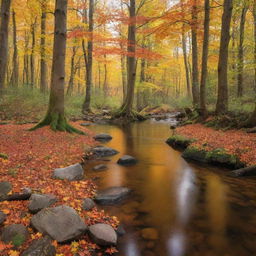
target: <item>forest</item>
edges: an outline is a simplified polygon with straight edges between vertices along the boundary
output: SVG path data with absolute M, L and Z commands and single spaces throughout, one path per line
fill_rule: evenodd
M 150 256 L 216 256 L 221 255 L 240 256 L 253 255 L 256 251 L 255 225 L 256 167 L 256 0 L 20 0 L 1 0 L 0 21 L 0 256 L 87 256 L 91 255 Z

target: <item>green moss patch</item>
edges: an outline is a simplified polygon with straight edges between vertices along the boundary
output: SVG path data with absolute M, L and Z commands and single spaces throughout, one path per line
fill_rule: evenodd
M 8 159 L 8 155 L 3 153 L 0 153 L 0 158 L 8 160 L 6 159 Z
M 175 135 L 171 136 L 171 137 L 167 139 L 166 143 L 171 146 L 175 148 L 180 148 L 184 149 L 188 147 L 189 145 L 195 141 L 195 140 L 187 138 L 183 136 L 179 135 Z

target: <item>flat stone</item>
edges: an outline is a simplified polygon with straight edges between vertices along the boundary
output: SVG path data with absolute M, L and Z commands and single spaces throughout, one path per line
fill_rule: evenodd
M 88 126 L 93 125 L 90 123 L 81 123 L 80 126 L 85 126 L 83 127 Z
M 84 171 L 81 165 L 81 164 L 78 163 L 64 168 L 61 168 L 55 169 L 52 177 L 55 179 L 69 180 L 71 181 L 80 180 L 84 178 Z
M 133 165 L 137 163 L 137 161 L 134 157 L 127 155 L 125 155 L 121 157 L 117 162 L 118 164 L 123 165 Z
M 55 240 L 60 243 L 71 241 L 78 238 L 86 232 L 87 227 L 82 219 L 74 209 L 65 205 L 52 208 L 46 208 L 42 210 L 32 217 L 31 222 L 32 226 L 38 231 L 43 234 L 48 235 Z
M 0 181 L 0 197 L 7 195 L 12 189 L 12 184 L 6 181 L 2 181 L 1 183 Z
M 103 171 L 108 169 L 107 165 L 101 164 L 96 166 L 95 166 L 91 169 L 94 171 Z
M 10 242 L 16 247 L 18 247 L 22 245 L 27 239 L 29 234 L 25 226 L 21 224 L 13 224 L 3 228 L 2 232 L 1 239 L 4 243 L 10 243 Z
M 23 192 L 11 194 L 6 196 L 5 199 L 7 201 L 20 201 L 27 200 L 31 197 L 32 193 L 32 190 L 29 188 L 25 188 L 21 191 Z
M 112 136 L 111 135 L 102 133 L 103 134 L 98 134 L 93 137 L 96 141 L 99 141 L 104 142 L 112 140 Z
M 156 229 L 152 228 L 146 228 L 142 230 L 141 233 L 142 237 L 147 240 L 157 240 L 159 237 L 159 235 Z
M 101 223 L 100 223 L 93 225 L 89 226 L 89 234 L 93 241 L 94 242 L 98 245 L 103 246 L 107 246 L 116 245 L 117 241 L 117 235 L 114 229 L 110 225 Z
M 6 214 L 1 211 L 0 212 L 0 225 L 2 225 L 6 219 Z
M 83 200 L 83 204 L 82 206 L 83 210 L 89 211 L 96 206 L 95 202 L 91 199 L 89 198 L 87 198 Z
M 50 195 L 45 194 L 45 195 L 38 194 L 34 194 L 30 197 L 30 201 L 28 207 L 30 212 L 35 213 L 36 213 L 45 208 L 49 207 L 57 201 L 57 198 L 53 195 L 48 194 Z
M 119 153 L 117 150 L 107 147 L 101 146 L 96 146 L 98 147 L 94 147 L 92 150 L 92 151 L 96 156 L 103 157 L 111 156 L 115 155 Z
M 99 192 L 98 193 L 95 198 L 95 201 L 100 204 L 105 205 L 109 205 L 118 203 L 125 199 L 131 191 L 129 188 L 123 187 L 112 187 L 108 188 Z
M 20 255 L 22 256 L 54 256 L 56 255 L 56 251 L 55 246 L 52 245 L 52 241 L 50 237 L 46 236 L 47 237 L 43 237 L 38 240 L 33 241 L 31 245 Z

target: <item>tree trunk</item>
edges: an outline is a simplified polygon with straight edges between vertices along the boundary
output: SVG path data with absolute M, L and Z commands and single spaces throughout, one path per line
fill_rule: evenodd
M 75 74 L 75 59 L 77 48 L 76 46 L 73 46 L 72 50 L 71 63 L 70 79 L 69 80 L 67 92 L 67 95 L 71 96 L 73 91 L 74 78 Z
M 30 63 L 30 69 L 31 73 L 30 82 L 32 88 L 35 87 L 35 46 L 36 40 L 35 42 L 36 24 L 37 20 L 36 18 L 34 22 L 31 26 L 32 42 L 31 48 Z
M 254 25 L 254 89 L 256 93 L 256 1 L 254 1 L 253 9 Z
M 7 65 L 8 55 L 8 30 L 10 14 L 10 10 L 11 0 L 2 0 L 1 5 L 1 16 L 0 35 L 0 96 L 3 92 L 3 90 L 5 81 Z
M 228 79 L 227 75 L 228 65 L 228 48 L 230 40 L 230 26 L 232 14 L 233 6 L 233 0 L 224 0 L 224 9 L 222 17 L 221 37 L 220 44 L 219 56 L 218 69 L 218 95 L 216 107 L 216 113 L 218 114 L 222 114 L 228 111 Z
M 25 32 L 24 41 L 25 41 L 24 44 L 25 44 L 24 47 L 24 56 L 23 77 L 23 84 L 24 84 L 28 85 L 29 83 L 29 64 L 28 51 L 29 39 L 29 35 L 26 30 Z
M 198 16 L 197 11 L 198 13 L 197 6 L 197 0 L 195 0 L 193 1 L 192 12 L 192 31 L 191 29 L 192 35 L 192 86 L 193 104 L 194 106 L 198 106 L 199 104 L 199 80 L 198 61 L 198 53 L 197 36 Z
M 200 90 L 200 111 L 202 116 L 205 117 L 206 115 L 207 110 L 206 107 L 206 86 L 208 71 L 208 62 L 209 42 L 209 35 L 210 15 L 210 2 L 209 0 L 205 0 L 205 8 L 204 27 L 204 37 L 203 44 L 202 63 L 201 77 Z
M 103 84 L 104 96 L 106 97 L 108 93 L 108 89 L 107 78 L 108 71 L 107 70 L 107 65 L 105 61 L 104 66 L 104 80 Z M 106 55 L 104 55 L 105 60 L 106 62 Z
M 91 103 L 91 98 L 92 78 L 92 74 L 93 58 L 92 53 L 93 55 L 93 30 L 94 22 L 93 18 L 94 12 L 94 0 L 90 0 L 89 3 L 89 27 L 88 31 L 90 35 L 89 36 L 87 47 L 87 55 L 86 52 L 84 42 L 83 40 L 83 48 L 85 61 L 86 69 L 86 94 L 85 99 L 83 105 L 82 112 L 84 113 L 89 112 L 91 111 L 90 107 Z
M 18 58 L 18 54 L 17 39 L 17 35 L 16 18 L 16 14 L 14 10 L 13 10 L 12 14 L 13 28 L 13 68 L 11 78 L 11 82 L 10 82 L 13 87 L 17 87 L 18 86 L 19 78 Z
M 68 124 L 65 117 L 64 110 L 64 96 L 65 74 L 65 63 L 66 49 L 67 27 L 67 0 L 56 0 L 55 11 L 54 41 L 53 52 L 51 78 L 51 86 L 49 104 L 48 110 L 45 118 L 35 127 L 32 130 L 39 128 L 43 126 L 48 125 L 54 130 L 82 133 Z
M 46 53 L 46 1 L 44 1 L 41 6 L 42 11 L 41 18 L 41 33 L 40 48 L 41 52 L 40 67 L 40 91 L 43 93 L 45 93 L 47 89 L 47 72 Z
M 245 25 L 246 15 L 248 8 L 247 4 L 245 4 L 244 8 L 243 6 L 240 22 L 240 37 L 239 41 L 238 58 L 238 73 L 237 80 L 238 84 L 237 89 L 237 95 L 238 97 L 242 97 L 243 96 L 244 84 L 243 78 L 244 66 L 244 35 Z

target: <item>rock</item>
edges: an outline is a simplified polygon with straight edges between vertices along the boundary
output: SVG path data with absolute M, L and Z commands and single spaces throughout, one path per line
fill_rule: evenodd
M 245 131 L 248 133 L 256 133 L 256 127 L 248 129 Z
M 117 162 L 118 164 L 123 165 L 133 165 L 137 163 L 137 161 L 134 157 L 127 155 L 125 155 L 121 157 Z
M 30 212 L 35 213 L 36 213 L 45 208 L 49 207 L 57 201 L 56 197 L 53 195 L 46 195 L 48 194 L 42 195 L 38 194 L 34 194 L 30 197 L 30 201 L 28 207 Z
M 69 180 L 71 181 L 80 180 L 84 178 L 84 171 L 80 163 L 63 168 L 59 168 L 54 170 L 53 177 L 55 179 Z
M 97 156 L 101 157 L 112 156 L 118 154 L 119 152 L 114 149 L 108 147 L 100 146 L 96 146 L 98 147 L 94 147 L 92 150 L 93 153 Z
M 32 190 L 29 188 L 24 188 L 21 193 L 16 193 L 9 195 L 5 198 L 5 200 L 10 201 L 14 201 L 27 200 L 31 197 L 32 193 Z
M 4 182 L 0 182 L 0 197 L 5 196 L 12 190 L 12 186 L 11 183 L 10 183 L 6 181 L 2 181 Z
M 4 227 L 2 232 L 1 239 L 4 243 L 10 243 L 10 242 L 16 247 L 18 247 L 22 245 L 27 239 L 29 234 L 25 226 L 21 224 L 14 224 Z
M 255 165 L 253 166 L 248 167 L 235 170 L 229 173 L 229 176 L 236 177 L 251 176 L 256 176 L 256 166 Z
M 122 236 L 126 234 L 126 232 L 123 226 L 121 225 L 119 225 L 116 231 L 117 235 Z
M 24 251 L 21 255 L 22 256 L 55 256 L 56 254 L 56 250 L 54 246 L 52 245 L 52 241 L 50 237 L 46 236 L 47 237 L 43 237 L 38 240 L 33 241 L 29 248 Z
M 41 233 L 48 235 L 55 240 L 60 243 L 67 242 L 78 238 L 86 232 L 87 227 L 81 217 L 77 213 L 74 209 L 68 206 L 63 205 L 58 207 L 50 208 L 46 208 L 42 210 L 32 217 L 31 223 L 34 228 Z
M 89 198 L 87 198 L 83 200 L 83 204 L 82 206 L 83 210 L 89 211 L 96 206 L 95 202 L 91 199 Z
M 105 134 L 101 133 L 103 134 L 97 134 L 97 135 L 93 137 L 96 141 L 99 141 L 104 142 L 112 140 L 112 136 L 108 135 L 110 134 Z
M 85 126 L 83 127 L 88 126 L 93 125 L 90 123 L 81 123 L 80 126 Z
M 117 241 L 117 235 L 115 231 L 111 226 L 107 224 L 106 224 L 101 223 L 90 226 L 89 227 L 89 234 L 92 239 L 97 245 L 104 246 L 116 245 Z
M 2 225 L 6 219 L 6 214 L 1 211 L 0 212 L 0 225 Z
M 159 237 L 157 230 L 153 228 L 146 228 L 142 230 L 141 233 L 142 237 L 147 240 L 157 240 Z
M 118 203 L 128 196 L 128 194 L 132 191 L 128 188 L 124 187 L 112 187 L 108 188 L 99 192 L 98 193 L 95 198 L 95 201 L 100 204 L 105 205 L 109 205 L 113 204 Z
M 91 169 L 94 171 L 100 171 L 107 170 L 108 169 L 107 165 L 101 164 L 96 166 L 95 166 Z

